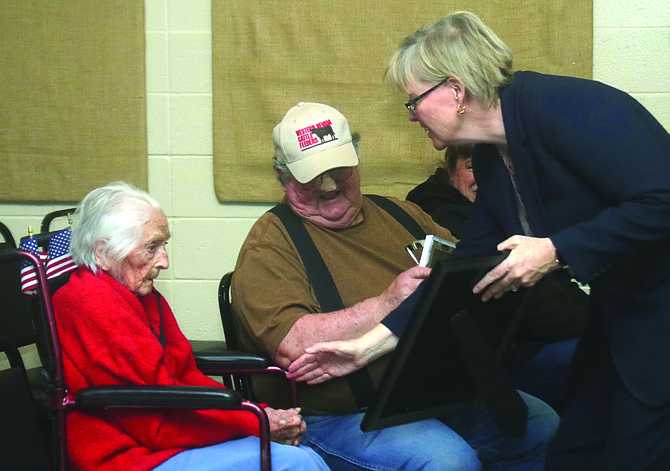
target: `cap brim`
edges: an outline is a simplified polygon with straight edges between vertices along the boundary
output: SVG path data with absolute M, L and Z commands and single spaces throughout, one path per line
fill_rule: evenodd
M 299 183 L 307 183 L 326 171 L 340 167 L 350 167 L 357 166 L 359 162 L 356 151 L 352 143 L 348 143 L 343 145 L 322 151 L 304 158 L 298 161 L 286 165 Z

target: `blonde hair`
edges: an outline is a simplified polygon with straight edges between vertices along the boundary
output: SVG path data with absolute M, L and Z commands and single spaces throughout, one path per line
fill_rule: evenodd
M 509 47 L 475 14 L 465 11 L 457 11 L 429 26 L 421 29 L 404 39 L 392 58 L 385 76 L 386 81 L 395 88 L 405 89 L 420 82 L 437 83 L 451 76 L 456 77 L 463 81 L 467 92 L 487 108 L 493 106 L 497 100 L 498 89 L 511 83 L 513 79 L 513 56 Z

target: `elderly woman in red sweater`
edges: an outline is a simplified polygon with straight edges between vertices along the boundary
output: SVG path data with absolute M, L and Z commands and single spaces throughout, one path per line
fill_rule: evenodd
M 196 367 L 189 343 L 180 330 L 167 302 L 153 286 L 153 280 L 169 265 L 165 247 L 170 236 L 167 220 L 156 201 L 146 193 L 119 181 L 92 191 L 81 202 L 75 214 L 72 232 L 71 251 L 78 269 L 54 296 L 53 301 L 63 351 L 65 379 L 72 393 L 89 386 L 106 385 L 172 385 L 223 386 L 202 374 Z M 174 470 L 205 471 L 250 470 L 259 468 L 258 422 L 250 412 L 209 410 L 202 411 L 176 410 L 141 412 L 134 410 L 108 410 L 100 412 L 75 412 L 69 415 L 67 426 L 69 452 L 72 469 L 85 471 L 102 470 L 170 471 Z M 329 470 L 312 449 L 298 445 L 305 426 L 297 409 L 283 411 L 266 408 L 271 428 L 273 469 Z

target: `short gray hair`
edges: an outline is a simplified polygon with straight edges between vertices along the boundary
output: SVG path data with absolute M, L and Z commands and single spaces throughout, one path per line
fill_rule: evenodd
M 388 83 L 397 88 L 405 89 L 419 82 L 437 83 L 451 76 L 456 77 L 463 81 L 467 92 L 477 99 L 484 107 L 489 108 L 496 103 L 499 88 L 513 82 L 513 56 L 509 47 L 476 15 L 470 12 L 457 11 L 429 26 L 421 29 L 404 39 L 391 60 L 385 78 Z
M 275 154 L 273 157 L 273 165 L 275 169 L 279 170 L 278 179 L 282 186 L 288 184 L 292 176 L 292 174 L 289 169 L 287 165 L 279 162 Z M 352 139 L 352 145 L 358 154 L 358 148 L 361 137 L 359 133 L 355 132 L 351 133 Z
M 124 259 L 141 241 L 143 234 L 142 226 L 150 220 L 154 211 L 161 211 L 159 203 L 146 192 L 124 182 L 118 181 L 96 189 L 87 194 L 78 205 L 73 217 L 70 251 L 74 262 L 79 266 L 86 266 L 96 274 L 100 268 L 96 259 L 95 242 L 102 241 L 100 256 L 106 262 L 117 263 Z

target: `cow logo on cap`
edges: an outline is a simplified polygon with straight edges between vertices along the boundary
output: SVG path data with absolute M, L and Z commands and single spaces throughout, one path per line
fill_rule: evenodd
M 313 147 L 333 141 L 338 139 L 332 127 L 332 121 L 328 119 L 319 123 L 297 130 L 296 133 L 301 151 L 304 151 Z

